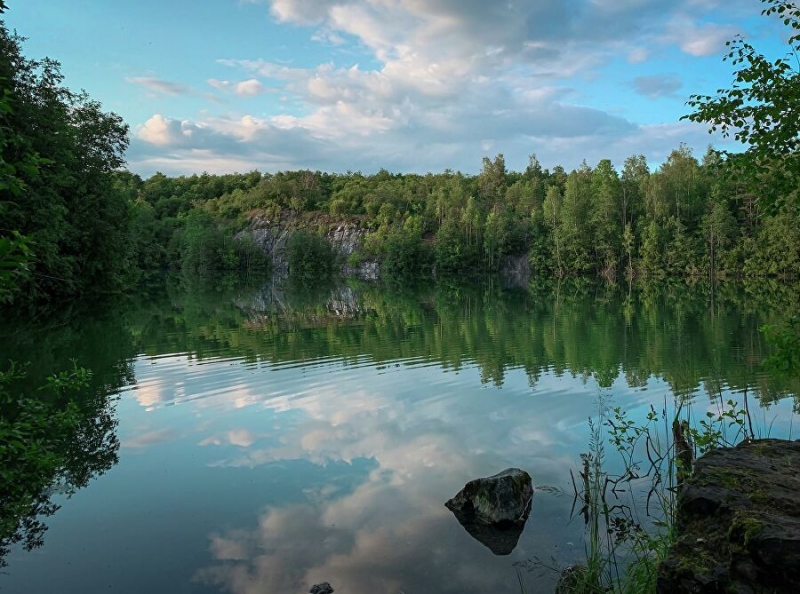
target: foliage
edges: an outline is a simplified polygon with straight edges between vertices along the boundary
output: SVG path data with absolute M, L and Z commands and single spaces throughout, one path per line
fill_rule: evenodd
M 250 236 L 246 235 L 236 238 L 221 230 L 209 213 L 196 209 L 189 212 L 185 218 L 185 225 L 180 239 L 181 243 L 181 254 L 180 265 L 184 271 L 195 274 L 205 274 L 216 271 L 229 270 L 258 271 L 268 269 L 269 263 L 264 253 Z
M 421 277 L 429 277 L 432 271 L 433 255 L 431 248 L 423 242 L 422 238 L 418 234 L 401 232 L 393 236 L 388 242 L 386 248 L 386 254 L 381 267 L 381 273 L 383 277 L 391 281 L 403 281 Z
M 370 176 L 359 173 L 333 174 L 306 171 L 170 178 L 159 173 L 147 180 L 129 180 L 119 184 L 134 204 L 134 252 L 141 267 L 177 266 L 189 213 L 198 210 L 209 215 L 218 228 L 227 232 L 245 227 L 249 219 L 292 228 L 353 221 L 369 232 L 359 250 L 360 256 L 385 261 L 391 242 L 398 234 L 413 233 L 433 248 L 437 276 L 473 274 L 496 270 L 507 255 L 527 254 L 534 274 L 601 275 L 613 280 L 622 269 L 630 277 L 711 276 L 715 277 L 766 276 L 795 277 L 800 275 L 800 240 L 790 212 L 777 214 L 762 210 L 753 193 L 743 193 L 739 183 L 723 175 L 726 163 L 719 152 L 709 149 L 700 163 L 683 144 L 656 171 L 650 171 L 643 156 L 630 157 L 619 175 L 608 159 L 591 168 L 587 163 L 569 174 L 559 167 L 547 171 L 537 164 L 523 174 L 506 171 L 503 158 L 484 161 L 484 169 L 477 177 L 450 172 L 433 175 L 393 174 L 383 171 Z
M 286 253 L 289 269 L 289 273 L 294 279 L 315 280 L 330 278 L 333 272 L 335 260 L 335 255 L 331 244 L 322 236 L 302 230 L 292 233 L 286 245 Z
M 17 276 L 18 294 L 24 290 L 35 300 L 76 295 L 112 289 L 124 281 L 127 267 L 127 241 L 128 205 L 111 187 L 111 173 L 121 167 L 127 142 L 127 127 L 117 115 L 103 112 L 99 104 L 83 93 L 74 93 L 62 86 L 63 78 L 58 63 L 50 59 L 30 60 L 21 54 L 21 40 L 0 23 L 0 77 L 4 88 L 0 106 L 2 141 L 0 145 L 0 213 L 2 217 L 1 236 L 8 237 L 15 231 L 28 238 L 36 248 L 36 261 L 29 263 L 30 273 L 26 279 Z
M 582 455 L 578 482 L 574 482 L 576 501 L 581 503 L 580 510 L 588 529 L 586 570 L 572 575 L 565 585 L 569 594 L 598 594 L 602 593 L 635 594 L 655 592 L 659 564 L 665 557 L 675 537 L 674 526 L 677 497 L 684 482 L 692 472 L 695 457 L 711 449 L 731 445 L 754 438 L 747 410 L 731 400 L 718 404 L 718 413 L 708 412 L 696 422 L 691 413 L 691 406 L 685 406 L 678 400 L 674 411 L 670 413 L 666 402 L 660 410 L 652 406 L 641 424 L 631 420 L 626 412 L 619 407 L 608 410 L 605 401 L 601 399 L 599 422 L 590 421 L 589 452 Z M 604 442 L 605 438 L 622 459 L 622 473 L 608 471 Z M 636 499 L 644 492 L 644 518 L 640 517 L 641 504 Z
M 435 252 L 435 261 L 436 273 L 443 276 L 466 273 L 475 273 L 480 271 L 480 244 L 475 241 L 471 241 L 458 221 L 450 220 L 444 223 L 436 235 Z
M 746 179 L 768 205 L 775 207 L 800 204 L 800 116 L 800 73 L 796 61 L 800 45 L 800 8 L 793 2 L 782 0 L 764 0 L 763 16 L 777 16 L 788 29 L 788 54 L 774 61 L 759 52 L 740 35 L 727 43 L 729 50 L 725 58 L 735 67 L 732 88 L 717 90 L 716 96 L 704 95 L 693 95 L 687 104 L 696 111 L 683 118 L 709 124 L 711 133 L 719 129 L 725 138 L 731 135 L 747 147 L 743 153 L 726 153 L 729 164 Z
M 414 272 L 427 276 L 430 249 L 438 278 L 498 270 L 506 256 L 526 255 L 535 276 L 601 275 L 613 282 L 622 270 L 629 277 L 800 277 L 800 230 L 796 224 L 797 118 L 792 116 L 797 75 L 787 58 L 770 63 L 742 40 L 733 40 L 728 58 L 740 68 L 734 88 L 715 97 L 693 96 L 691 119 L 708 121 L 751 145 L 741 156 L 708 149 L 701 163 L 684 144 L 673 150 L 663 165 L 652 171 L 641 154 L 626 159 L 619 173 L 608 159 L 567 172 L 560 166 L 545 170 L 533 154 L 525 172 L 507 171 L 504 155 L 483 159 L 481 173 L 396 174 L 381 170 L 375 174 L 298 171 L 169 177 L 159 172 L 145 180 L 121 169 L 128 127 L 86 96 L 64 89 L 58 64 L 51 60 L 30 61 L 21 55 L 20 39 L 2 28 L 0 78 L 8 82 L 0 99 L 0 177 L 1 251 L 15 254 L 13 290 L 7 283 L 0 299 L 73 297 L 118 288 L 149 271 L 181 267 L 193 273 L 229 269 L 262 269 L 266 263 L 255 244 L 239 233 L 253 220 L 294 228 L 309 221 L 353 221 L 373 232 L 359 249 L 361 255 L 384 261 L 384 273 L 396 276 Z M 295 245 L 294 271 L 310 277 L 329 267 L 330 253 L 315 265 L 312 246 Z M 797 10 L 784 2 L 766 0 L 765 14 L 779 15 L 795 30 L 798 24 Z M 23 240 L 37 255 L 21 263 Z M 767 208 L 768 203 L 785 205 L 779 214 Z
M 11 301 L 21 282 L 29 273 L 29 265 L 33 257 L 33 253 L 30 244 L 29 238 L 20 235 L 18 231 L 13 231 L 9 237 L 0 237 L 0 305 Z

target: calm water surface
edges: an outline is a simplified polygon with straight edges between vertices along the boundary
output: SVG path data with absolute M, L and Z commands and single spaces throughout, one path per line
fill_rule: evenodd
M 758 370 L 767 350 L 757 328 L 798 306 L 796 293 L 778 285 L 758 295 L 736 287 L 721 289 L 674 287 L 660 292 L 567 285 L 535 291 L 506 291 L 491 286 L 404 291 L 351 287 L 282 290 L 269 284 L 226 289 L 170 287 L 127 301 L 31 328 L 3 330 L 3 359 L 32 360 L 32 376 L 65 367 L 70 356 L 96 371 L 96 388 L 118 394 L 108 405 L 119 424 L 110 430 L 119 444 L 118 462 L 70 497 L 52 495 L 61 508 L 49 518 L 43 546 L 30 551 L 12 547 L 0 576 L 0 591 L 12 593 L 301 593 L 326 580 L 341 594 L 496 593 L 519 592 L 519 575 L 529 592 L 552 592 L 557 574 L 528 562 L 539 558 L 547 566 L 565 566 L 584 555 L 583 521 L 571 518 L 572 490 L 569 473 L 589 445 L 588 418 L 597 416 L 601 400 L 640 419 L 652 405 L 670 407 L 677 397 L 691 399 L 695 411 L 716 410 L 720 399 L 748 397 L 756 426 L 776 437 L 790 435 L 794 387 L 773 383 Z M 471 478 L 493 474 L 508 467 L 526 468 L 537 487 L 531 515 L 513 553 L 499 556 L 469 535 L 443 504 Z

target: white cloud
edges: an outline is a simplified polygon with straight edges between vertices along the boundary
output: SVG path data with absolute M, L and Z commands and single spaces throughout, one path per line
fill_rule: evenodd
M 243 97 L 253 97 L 261 94 L 265 92 L 265 89 L 261 82 L 256 79 L 250 79 L 243 81 L 236 84 L 235 89 L 236 94 Z
M 212 78 L 207 80 L 208 84 L 216 89 L 221 90 L 227 90 L 231 87 L 232 83 L 227 80 L 220 80 Z
M 169 145 L 174 144 L 179 141 L 181 135 L 179 122 L 165 118 L 159 114 L 155 114 L 137 129 L 137 135 L 142 139 L 152 144 L 161 145 Z
M 139 129 L 138 137 L 147 144 L 132 147 L 130 162 L 135 166 L 168 165 L 186 173 L 190 162 L 213 172 L 233 163 L 243 167 L 297 167 L 374 170 L 383 167 L 421 172 L 446 168 L 475 170 L 487 148 L 505 152 L 513 168 L 517 159 L 522 167 L 528 153 L 537 152 L 545 163 L 577 166 L 587 154 L 576 154 L 579 146 L 592 153 L 641 141 L 650 147 L 652 129 L 631 122 L 626 97 L 608 98 L 604 109 L 593 107 L 594 97 L 583 89 L 590 80 L 603 78 L 605 66 L 620 58 L 636 66 L 675 50 L 691 56 L 712 56 L 737 29 L 720 23 L 701 20 L 706 13 L 717 10 L 716 3 L 678 0 L 668 8 L 659 0 L 584 0 L 569 8 L 562 0 L 532 0 L 504 3 L 475 0 L 262 0 L 276 21 L 310 29 L 310 38 L 347 47 L 353 61 L 343 64 L 343 53 L 332 54 L 331 61 L 303 67 L 261 59 L 222 59 L 217 62 L 240 72 L 240 77 L 208 78 L 208 85 L 229 95 L 231 101 L 261 96 L 274 90 L 281 94 L 259 101 L 259 110 L 231 110 L 223 117 L 204 116 L 194 122 L 149 120 Z M 644 96 L 672 97 L 679 87 L 677 79 L 660 80 L 648 75 L 639 77 L 633 86 Z M 156 146 L 174 148 L 168 156 L 151 149 Z M 629 155 L 611 153 L 605 156 L 619 162 Z M 675 147 L 658 147 L 659 154 Z
M 241 97 L 245 98 L 254 97 L 271 91 L 271 89 L 266 88 L 257 78 L 252 78 L 238 82 L 210 78 L 205 82 L 219 91 L 226 92 L 232 92 Z
M 186 95 L 191 92 L 191 88 L 183 84 L 152 77 L 128 77 L 125 81 L 139 85 L 150 90 L 161 94 L 174 95 Z
M 725 47 L 725 42 L 733 38 L 737 33 L 741 33 L 740 29 L 734 26 L 709 23 L 703 24 L 697 24 L 694 20 L 679 14 L 668 22 L 663 40 L 669 43 L 676 43 L 683 52 L 696 57 L 720 55 Z

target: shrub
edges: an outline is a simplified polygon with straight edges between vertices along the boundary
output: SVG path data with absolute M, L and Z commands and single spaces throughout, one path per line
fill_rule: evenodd
M 310 279 L 329 278 L 332 274 L 335 262 L 335 254 L 332 246 L 324 237 L 301 230 L 294 232 L 287 242 L 286 251 L 290 275 L 297 279 Z
M 398 280 L 432 275 L 433 253 L 429 246 L 422 242 L 420 236 L 401 234 L 390 239 L 387 244 L 386 255 L 381 268 L 383 274 L 386 278 Z

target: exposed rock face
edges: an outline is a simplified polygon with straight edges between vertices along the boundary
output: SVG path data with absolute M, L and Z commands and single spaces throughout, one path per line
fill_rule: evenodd
M 240 233 L 237 237 L 244 235 L 250 235 L 264 252 L 270 259 L 272 264 L 273 273 L 279 276 L 285 275 L 288 271 L 288 263 L 285 256 L 286 243 L 292 232 L 290 228 L 278 225 L 272 225 L 270 226 L 251 229 Z
M 284 213 L 279 218 L 271 219 L 261 216 L 255 216 L 251 219 L 249 228 L 238 235 L 250 235 L 271 260 L 274 274 L 280 277 L 288 274 L 288 264 L 285 253 L 287 241 L 295 231 L 303 229 L 314 232 L 324 229 L 326 237 L 343 260 L 355 252 L 371 231 L 363 227 L 358 220 L 340 221 L 325 217 L 310 219 Z M 377 280 L 379 273 L 379 264 L 373 261 L 364 261 L 353 267 L 345 265 L 343 269 L 344 274 L 367 280 Z
M 800 459 L 800 441 L 760 440 L 730 448 L 720 449 L 708 453 L 697 461 L 694 473 L 685 486 L 679 500 L 676 522 L 679 539 L 659 569 L 658 594 L 709 593 L 772 594 L 782 592 L 800 593 Z
M 499 555 L 509 554 L 514 549 L 522 532 L 530 511 L 533 494 L 533 490 L 530 474 L 519 469 L 508 469 L 494 476 L 472 480 L 454 497 L 445 504 L 455 515 L 459 521 L 471 535 Z
M 334 590 L 327 581 L 322 583 L 315 585 L 310 589 L 310 594 L 333 594 Z

